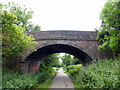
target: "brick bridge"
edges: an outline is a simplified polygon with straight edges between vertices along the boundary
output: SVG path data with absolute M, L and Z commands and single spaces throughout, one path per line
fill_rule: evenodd
M 100 43 L 96 40 L 97 34 L 97 32 L 93 31 L 38 31 L 34 32 L 28 32 L 29 36 L 31 34 L 36 38 L 34 39 L 38 42 L 38 46 L 35 48 L 38 50 L 33 52 L 29 51 L 24 52 L 23 63 L 22 61 L 23 68 L 22 66 L 23 72 L 24 73 L 36 73 L 40 66 L 40 62 L 45 58 L 50 55 L 56 53 L 60 53 L 62 52 L 71 54 L 80 59 L 83 64 L 90 63 L 92 61 L 97 60 L 102 56 L 103 56 L 98 50 L 98 43 Z

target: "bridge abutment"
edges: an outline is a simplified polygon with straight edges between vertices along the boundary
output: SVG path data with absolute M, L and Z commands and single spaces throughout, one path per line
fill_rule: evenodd
M 34 63 L 30 62 L 32 63 L 25 62 L 20 64 L 22 64 L 22 70 L 21 68 L 22 72 L 22 73 L 26 74 L 29 73 L 33 74 L 37 72 L 38 72 L 38 71 L 40 67 L 40 62 L 32 62 Z

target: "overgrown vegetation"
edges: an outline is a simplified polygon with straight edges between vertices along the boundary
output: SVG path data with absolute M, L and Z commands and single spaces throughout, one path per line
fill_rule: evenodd
M 80 69 L 76 71 L 74 66 L 68 66 L 67 69 L 68 69 L 67 71 L 71 77 L 76 88 L 120 88 L 120 82 L 119 80 L 120 76 L 118 71 L 119 67 L 118 63 L 120 62 L 120 58 L 118 58 L 116 59 L 100 60 L 95 63 L 88 65 L 87 65 L 83 67 L 79 68 Z
M 21 6 L 12 2 L 8 2 L 10 3 L 4 5 L 3 9 L 7 10 L 9 13 L 13 14 L 18 18 L 16 18 L 18 22 L 15 24 L 18 26 L 20 26 L 26 30 L 24 31 L 40 31 L 40 26 L 36 25 L 33 24 L 31 18 L 32 20 L 33 14 L 33 10 L 31 8 L 29 9 L 24 6 Z
M 8 70 L 7 72 L 3 72 L 2 81 L 2 87 L 5 88 L 37 88 L 37 86 L 41 84 L 47 80 L 55 75 L 55 74 L 52 73 L 52 75 L 50 72 L 46 71 L 40 72 L 36 74 L 21 74 L 17 72 L 12 73 Z
M 2 83 L 3 88 L 36 88 L 38 84 L 40 84 L 51 78 L 56 74 L 56 70 L 53 69 L 53 65 L 54 67 L 58 67 L 59 61 L 57 55 L 59 54 L 52 55 L 46 58 L 42 63 L 39 71 L 35 74 L 22 74 L 19 72 L 21 56 L 23 55 L 23 51 L 28 50 L 35 50 L 35 47 L 37 44 L 36 40 L 35 42 L 33 36 L 29 36 L 24 32 L 29 31 L 41 30 L 40 29 L 40 27 L 36 25 L 33 25 L 30 20 L 32 17 L 33 11 L 30 9 L 29 11 L 27 8 L 19 6 L 18 4 L 10 3 L 9 3 L 5 5 L 0 3 L 0 13 L 2 17 L 2 38 L 3 42 L 2 43 L 2 56 L 3 56 L 2 60 L 3 64 Z
M 31 9 L 30 11 L 23 7 L 23 8 L 18 5 L 14 4 L 15 3 L 10 3 L 5 5 L 0 3 L 0 13 L 2 18 L 1 19 L 2 23 L 1 21 L 2 31 L 2 57 L 3 55 L 2 59 L 3 65 L 8 68 L 14 70 L 12 69 L 17 69 L 19 67 L 19 63 L 21 59 L 22 54 L 23 56 L 23 51 L 29 50 L 34 51 L 35 49 L 36 44 L 37 46 L 37 42 L 33 40 L 35 39 L 34 38 L 31 34 L 31 36 L 29 36 L 25 33 L 23 33 L 29 29 L 27 29 L 28 25 L 30 25 L 29 21 L 32 17 L 32 13 Z
M 44 90 L 49 90 L 50 87 L 52 83 L 52 80 L 48 80 L 48 81 L 44 83 L 39 85 L 37 88 L 39 89 L 40 88 L 44 88 Z
M 80 64 L 81 62 L 79 59 L 70 54 L 67 54 L 67 53 L 62 57 L 61 58 L 63 62 L 63 66 L 67 66 L 72 65 Z
M 8 89 L 13 88 L 35 88 L 38 83 L 38 79 L 37 81 L 39 73 L 38 76 L 36 73 L 35 75 L 29 74 L 22 74 L 15 72 L 17 73 L 13 72 L 15 73 L 12 73 L 8 70 L 7 72 L 3 72 L 2 83 L 2 88 L 10 88 Z
M 52 68 L 54 67 L 52 66 L 56 64 L 57 67 L 57 61 L 59 64 L 58 57 L 57 58 L 58 54 L 54 54 L 52 55 L 48 57 L 44 60 L 42 61 L 40 69 L 36 74 L 22 74 L 18 72 L 15 72 L 11 70 L 12 71 L 5 69 L 3 69 L 3 71 L 2 84 L 3 88 L 45 88 L 43 87 L 47 88 L 49 85 L 51 83 L 45 83 L 48 84 L 47 86 L 44 84 L 42 84 L 48 80 L 52 79 L 56 74 L 56 69 Z
M 74 75 L 78 73 L 80 68 L 82 67 L 82 64 L 78 64 L 76 65 L 70 65 L 66 67 L 64 67 L 65 72 L 69 75 Z
M 120 1 L 113 0 L 109 1 L 111 0 L 106 0 L 107 2 L 105 4 L 103 9 L 102 10 L 100 16 L 101 21 L 102 19 L 102 23 L 100 29 L 98 33 L 98 38 L 101 43 L 101 45 L 99 45 L 99 49 L 104 50 L 108 50 L 113 51 L 117 56 L 120 52 Z

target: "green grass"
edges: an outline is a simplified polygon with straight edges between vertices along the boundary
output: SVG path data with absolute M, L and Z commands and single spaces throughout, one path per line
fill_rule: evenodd
M 44 88 L 44 90 L 48 90 L 48 87 L 49 89 L 52 83 L 52 80 L 48 80 L 48 81 L 42 84 L 38 85 L 37 89 L 40 90 L 42 90 L 39 88 Z

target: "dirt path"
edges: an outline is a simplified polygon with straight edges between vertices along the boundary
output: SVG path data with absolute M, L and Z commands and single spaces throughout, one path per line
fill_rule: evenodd
M 54 77 L 53 82 L 51 86 L 51 88 L 68 88 L 72 88 L 72 90 L 74 90 L 74 87 L 71 79 L 68 75 L 64 73 L 63 69 L 61 68 L 62 69 L 58 70 L 58 72 L 56 76 Z M 70 89 L 70 90 L 71 90 L 71 89 Z

